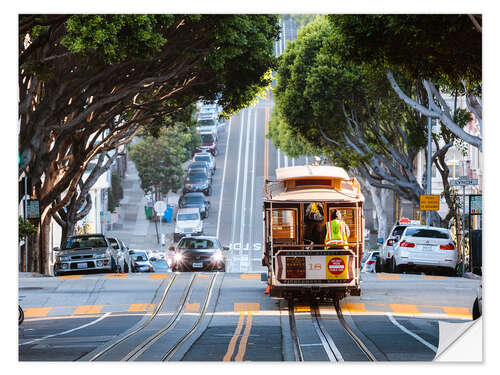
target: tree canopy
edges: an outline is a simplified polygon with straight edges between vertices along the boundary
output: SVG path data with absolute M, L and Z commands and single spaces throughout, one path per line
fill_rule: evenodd
M 465 96 L 468 109 L 473 113 L 481 124 L 482 118 L 482 36 L 480 23 L 481 16 L 449 14 L 451 15 L 328 15 L 329 20 L 342 41 L 342 47 L 339 51 L 339 55 L 344 61 L 377 64 L 387 69 L 387 76 L 393 89 L 404 102 L 427 117 L 437 119 L 455 135 L 482 150 L 482 140 L 479 136 L 467 133 L 461 124 L 454 122 L 450 111 L 443 98 L 443 94 L 454 95 L 459 94 Z M 420 80 L 428 93 L 420 101 L 398 85 L 398 80 L 391 74 L 395 69 L 404 72 L 407 78 Z
M 159 118 L 175 115 L 197 100 L 218 100 L 228 114 L 245 107 L 271 82 L 271 72 L 276 62 L 273 52 L 273 42 L 279 37 L 278 15 L 132 15 L 96 15 L 88 14 L 72 15 L 58 14 L 54 15 L 19 15 L 19 176 L 25 171 L 34 186 L 34 194 L 40 201 L 41 216 L 43 221 L 68 204 L 89 162 L 99 155 L 129 142 L 147 124 L 153 133 L 158 133 Z
M 175 192 L 182 187 L 184 174 L 182 164 L 189 159 L 191 150 L 195 147 L 201 144 L 201 138 L 193 126 L 186 130 L 182 124 L 177 124 L 161 131 L 158 137 L 146 136 L 142 137 L 137 143 L 130 147 L 130 157 L 137 169 L 141 182 L 141 187 L 145 193 L 150 193 L 159 192 L 163 195 L 167 194 L 171 190 Z

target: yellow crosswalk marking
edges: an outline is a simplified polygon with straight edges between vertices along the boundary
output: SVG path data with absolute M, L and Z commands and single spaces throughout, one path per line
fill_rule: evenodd
M 105 305 L 83 305 L 79 306 L 74 310 L 73 315 L 93 314 L 99 313 L 104 306 Z
M 200 308 L 200 303 L 187 303 L 186 307 L 185 308 L 185 312 L 198 312 Z
M 27 317 L 42 317 L 47 315 L 48 313 L 52 308 L 53 307 L 48 307 L 44 308 L 28 308 L 24 309 L 24 316 Z
M 64 276 L 59 276 L 56 278 L 63 279 L 77 279 L 82 278 L 82 275 L 66 275 Z
M 154 273 L 150 275 L 150 279 L 166 279 L 168 276 L 168 274 L 166 273 Z
M 152 311 L 154 308 L 154 304 L 131 304 L 128 310 L 128 312 L 137 312 Z
M 443 306 L 442 308 L 447 315 L 451 317 L 458 317 L 462 318 L 464 317 L 471 318 L 472 316 L 470 310 L 467 308 L 453 307 L 447 306 Z
M 260 303 L 250 302 L 234 302 L 234 312 L 247 311 L 260 311 Z
M 421 313 L 418 309 L 416 305 L 404 304 L 389 304 L 390 308 L 392 309 L 394 313 L 405 314 L 416 314 L 420 315 Z
M 432 276 L 424 275 L 423 277 L 424 279 L 435 280 L 446 280 L 446 277 L 440 276 Z
M 377 274 L 378 278 L 381 279 L 401 279 L 401 276 L 399 275 L 382 274 L 381 274 Z
M 261 277 L 261 275 L 259 274 L 241 274 L 240 277 L 242 279 L 260 279 Z
M 108 278 L 119 279 L 125 278 L 128 276 L 124 274 L 111 274 L 113 275 L 108 275 L 104 276 L 104 278 Z
M 350 303 L 345 303 L 342 307 L 343 311 L 345 309 L 349 311 L 351 313 L 366 313 L 367 311 L 364 303 L 360 303 L 348 302 Z

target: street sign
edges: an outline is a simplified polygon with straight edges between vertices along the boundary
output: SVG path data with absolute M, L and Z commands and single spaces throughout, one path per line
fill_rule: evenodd
M 450 181 L 450 186 L 461 186 L 478 185 L 478 179 L 473 179 L 468 176 L 461 176 L 453 180 Z
M 165 202 L 163 201 L 157 201 L 154 205 L 154 209 L 157 214 L 157 216 L 161 216 L 164 212 L 167 206 Z
M 482 213 L 482 195 L 470 195 L 469 198 L 469 202 L 470 214 L 473 215 L 481 215 Z
M 420 210 L 423 211 L 437 211 L 439 210 L 439 206 L 440 196 L 438 195 L 420 195 Z
M 40 219 L 40 215 L 39 200 L 34 200 L 30 199 L 26 201 L 26 218 L 29 219 Z

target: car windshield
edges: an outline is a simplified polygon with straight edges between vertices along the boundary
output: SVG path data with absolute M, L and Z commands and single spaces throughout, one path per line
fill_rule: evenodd
M 190 213 L 192 214 L 180 214 L 177 216 L 177 220 L 180 221 L 194 220 L 198 220 L 199 219 L 199 215 L 195 213 Z
M 207 239 L 187 238 L 182 238 L 179 244 L 179 249 L 209 249 L 219 247 L 217 242 L 212 240 Z
M 65 245 L 64 249 L 69 249 L 89 247 L 107 247 L 108 245 L 104 237 L 102 236 L 84 236 L 80 237 L 76 236 L 68 239 Z
M 203 134 L 201 135 L 203 143 L 212 143 L 214 142 L 214 138 L 213 138 L 212 134 Z
M 210 156 L 206 155 L 200 155 L 202 156 L 197 156 L 196 155 L 195 160 L 200 161 L 210 162 Z
M 147 254 L 144 252 L 139 252 L 135 251 L 133 255 L 132 253 L 132 258 L 136 261 L 147 261 L 148 259 Z
M 197 196 L 188 196 L 183 198 L 183 203 L 186 204 L 196 204 L 203 203 L 204 201 L 203 197 Z
M 198 122 L 199 126 L 211 126 L 216 125 L 216 121 L 212 119 L 204 119 L 206 120 L 201 120 Z
M 192 170 L 188 172 L 187 180 L 189 181 L 194 180 L 198 180 L 207 179 L 207 176 L 205 172 L 193 172 Z
M 444 239 L 448 239 L 450 238 L 448 233 L 443 231 L 436 230 L 424 228 L 408 228 L 405 234 L 407 236 L 416 237 L 433 238 Z

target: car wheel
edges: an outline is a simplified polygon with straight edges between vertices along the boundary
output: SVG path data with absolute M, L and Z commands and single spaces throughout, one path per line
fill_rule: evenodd
M 390 263 L 390 272 L 392 273 L 396 273 L 397 271 L 397 267 L 395 262 L 394 257 L 392 257 Z
M 130 272 L 129 267 L 127 263 L 125 263 L 124 267 L 124 271 L 125 273 L 129 273 Z
M 225 266 L 224 264 L 221 268 L 220 266 L 219 272 L 225 272 Z
M 115 273 L 118 272 L 118 267 L 115 260 L 113 258 L 111 261 L 111 272 Z
M 474 320 L 478 319 L 481 315 L 479 309 L 479 305 L 478 298 L 476 298 L 474 302 L 472 312 L 472 316 L 473 320 Z

